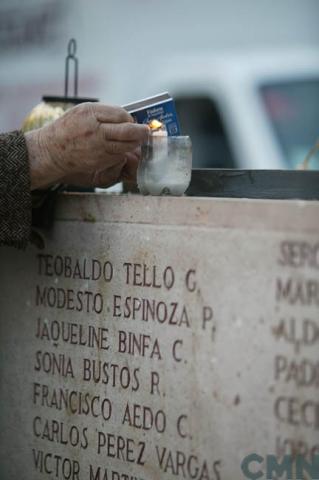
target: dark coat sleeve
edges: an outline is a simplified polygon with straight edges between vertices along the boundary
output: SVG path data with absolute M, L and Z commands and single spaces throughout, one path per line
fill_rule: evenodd
M 10 133 L 0 135 L 0 245 L 8 245 L 20 248 L 25 248 L 30 238 L 31 231 L 32 203 L 31 199 L 30 178 L 27 148 L 23 134 L 19 131 L 15 131 Z

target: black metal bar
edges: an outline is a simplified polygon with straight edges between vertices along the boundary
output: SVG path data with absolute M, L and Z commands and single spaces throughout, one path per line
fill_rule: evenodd
M 72 60 L 74 64 L 74 87 L 73 96 L 77 98 L 78 92 L 78 60 L 76 56 L 75 57 L 76 51 L 76 43 L 75 39 L 71 39 L 68 44 L 68 54 L 66 58 L 65 65 L 65 81 L 64 96 L 68 98 L 69 76 L 69 65 Z
M 266 199 L 290 199 L 319 200 L 319 171 L 259 170 L 201 169 L 194 169 L 192 172 L 192 177 L 190 185 L 186 193 L 189 196 L 216 197 L 243 198 Z

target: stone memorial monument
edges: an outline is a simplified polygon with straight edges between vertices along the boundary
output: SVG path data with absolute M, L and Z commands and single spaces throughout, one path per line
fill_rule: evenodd
M 7 248 L 0 249 L 1 305 L 0 350 L 1 354 L 0 479 L 53 480 L 238 480 L 248 478 L 267 478 L 272 459 L 303 457 L 311 473 L 311 461 L 319 452 L 319 203 L 302 201 L 184 198 L 64 194 L 59 197 L 54 226 L 49 232 L 39 232 L 40 240 L 23 252 Z

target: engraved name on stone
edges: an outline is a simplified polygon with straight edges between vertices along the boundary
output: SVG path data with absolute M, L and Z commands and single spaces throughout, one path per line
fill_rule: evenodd
M 194 225 L 197 213 L 191 210 L 188 220 L 178 221 L 180 199 L 165 199 L 163 204 L 176 207 L 176 226 L 160 208 L 159 220 L 153 224 L 134 219 L 134 200 L 125 204 L 126 211 L 118 217 L 92 223 L 74 219 L 57 219 L 53 233 L 47 236 L 43 251 L 31 246 L 25 254 L 8 249 L 1 255 L 3 300 L 1 310 L 1 394 L 4 404 L 0 418 L 1 443 L 0 478 L 50 479 L 83 480 L 144 480 L 163 479 L 226 480 L 243 478 L 240 462 L 250 453 L 283 455 L 298 452 L 308 458 L 319 452 L 319 368 L 318 357 L 319 335 L 319 227 L 292 228 L 273 226 L 269 220 L 261 229 L 258 222 L 264 207 L 254 200 L 250 229 L 216 220 L 211 225 L 207 219 Z M 187 208 L 213 208 L 215 201 L 182 199 Z M 270 208 L 282 209 L 282 216 L 298 216 L 288 204 L 270 203 Z M 216 201 L 225 215 L 240 202 Z M 309 212 L 309 226 L 319 209 Z

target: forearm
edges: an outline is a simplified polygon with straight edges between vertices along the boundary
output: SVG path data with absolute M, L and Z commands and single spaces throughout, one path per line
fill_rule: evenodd
M 24 135 L 20 132 L 17 131 L 6 134 L 0 135 L 0 245 L 11 245 L 20 248 L 24 248 L 29 240 L 31 231 L 31 204 L 30 177 L 28 159 L 28 153 Z

